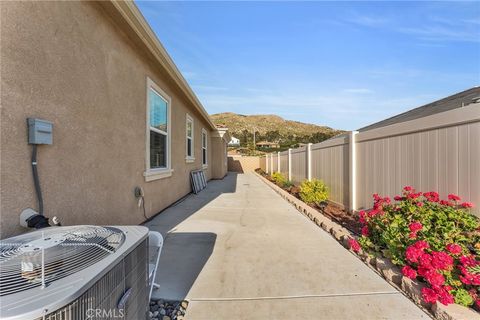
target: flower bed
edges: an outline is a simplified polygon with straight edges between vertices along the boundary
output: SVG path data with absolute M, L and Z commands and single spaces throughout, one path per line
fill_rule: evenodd
M 480 223 L 477 217 L 469 213 L 468 209 L 472 207 L 471 203 L 461 202 L 459 197 L 452 194 L 448 196 L 448 200 L 441 200 L 436 192 L 417 193 L 412 187 L 406 186 L 401 196 L 396 196 L 392 202 L 390 198 L 374 194 L 374 208 L 369 211 L 360 211 L 359 220 L 362 225 L 362 235 L 358 241 L 351 240 L 352 247 L 357 251 L 361 248 L 365 251 L 388 258 L 395 264 L 401 267 L 404 276 L 414 280 L 419 280 L 426 285 L 421 290 L 423 301 L 428 304 L 433 304 L 438 301 L 444 305 L 455 303 L 480 310 Z
M 410 269 L 406 268 L 402 271 L 399 267 L 392 263 L 390 259 L 383 256 L 391 256 L 383 249 L 372 249 L 366 248 L 365 252 L 360 244 L 367 235 L 361 237 L 360 242 L 356 240 L 361 229 L 365 227 L 365 223 L 360 223 L 361 218 L 356 221 L 359 225 L 357 233 L 343 227 L 336 221 L 323 212 L 301 201 L 298 195 L 294 196 L 273 182 L 266 173 L 257 169 L 258 176 L 263 176 L 265 183 L 286 200 L 296 207 L 298 211 L 324 230 L 329 233 L 345 247 L 354 253 L 370 267 L 374 269 L 389 282 L 399 288 L 417 304 L 425 309 L 430 310 L 437 319 L 460 320 L 475 320 L 480 319 L 479 314 L 474 309 L 479 307 L 474 304 L 472 309 L 455 303 L 446 305 L 442 304 L 437 293 L 437 299 L 435 303 L 425 302 L 422 292 L 425 287 L 429 288 L 429 284 L 425 282 L 421 276 L 414 276 Z M 412 194 L 409 199 L 418 199 L 416 207 L 422 207 L 426 204 L 418 204 L 422 200 L 437 202 L 441 206 L 448 205 L 453 208 L 464 210 L 455 212 L 466 216 L 468 221 L 475 221 L 478 225 L 478 219 L 465 210 L 473 205 L 466 203 L 460 203 L 459 198 L 453 195 L 449 196 L 454 200 L 440 201 L 436 193 L 416 194 L 413 189 L 407 188 Z M 475 264 L 478 264 L 478 240 L 473 240 L 467 248 L 475 260 Z M 427 230 L 419 229 L 420 225 L 416 223 L 410 228 L 408 224 L 408 238 L 414 234 L 417 238 Z M 458 247 L 454 245 L 449 245 L 447 250 L 453 254 L 459 253 Z M 466 236 L 473 236 L 477 239 L 478 233 L 478 228 L 472 233 L 461 231 Z M 389 199 L 374 195 L 375 198 L 391 204 Z M 428 254 L 432 249 L 429 243 L 429 247 L 422 250 Z M 472 289 L 476 289 L 478 295 L 478 285 L 472 284 Z M 471 289 L 468 293 L 471 298 L 475 297 Z M 395 201 L 403 201 L 403 197 L 397 197 Z M 447 292 L 453 296 L 453 288 Z M 446 218 L 456 217 L 450 213 Z M 378 211 L 380 205 L 373 209 Z M 369 213 L 361 213 L 362 217 Z M 441 300 L 449 299 L 444 296 Z M 416 273 L 415 268 L 409 265 Z M 456 222 L 454 226 L 460 226 Z M 474 272 L 469 271 L 469 273 L 478 274 Z M 420 242 L 419 247 L 423 247 Z M 364 228 L 363 233 L 367 232 Z

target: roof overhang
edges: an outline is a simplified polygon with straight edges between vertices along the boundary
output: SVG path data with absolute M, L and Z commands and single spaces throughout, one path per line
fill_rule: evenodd
M 228 130 L 228 128 L 217 128 L 217 133 L 213 136 L 222 138 L 227 144 L 230 142 L 231 138 L 231 136 Z
M 154 57 L 157 61 L 180 88 L 193 105 L 213 130 L 218 130 L 212 121 L 205 109 L 185 79 L 182 75 L 165 49 L 143 16 L 134 2 L 130 0 L 126 1 L 118 1 L 110 0 L 110 2 L 113 6 L 128 24 Z

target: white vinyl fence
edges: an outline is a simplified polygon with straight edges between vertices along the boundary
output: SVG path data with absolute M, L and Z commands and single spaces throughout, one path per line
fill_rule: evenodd
M 331 200 L 352 210 L 368 209 L 373 205 L 372 194 L 376 193 L 392 197 L 401 193 L 403 186 L 410 185 L 420 191 L 437 191 L 445 199 L 449 193 L 459 194 L 463 201 L 473 202 L 476 206 L 474 212 L 480 216 L 480 195 L 480 103 L 475 103 L 464 107 L 396 124 L 361 132 L 354 131 L 328 140 L 324 142 L 282 152 L 278 161 L 279 153 L 267 155 L 266 160 L 270 165 L 266 166 L 268 172 L 281 172 L 297 185 L 307 179 L 322 179 L 329 188 Z

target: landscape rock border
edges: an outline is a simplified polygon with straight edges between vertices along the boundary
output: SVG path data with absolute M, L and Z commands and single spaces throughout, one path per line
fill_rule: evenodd
M 355 239 L 358 237 L 347 229 L 330 219 L 314 208 L 305 203 L 256 172 L 254 172 L 261 180 L 296 208 L 301 213 L 307 217 L 313 222 L 324 230 L 329 233 L 347 249 L 354 254 L 370 267 L 377 271 L 381 275 L 390 283 L 405 293 L 416 304 L 423 309 L 429 311 L 436 319 L 443 320 L 479 320 L 479 313 L 472 309 L 457 304 L 453 304 L 446 306 L 438 302 L 434 304 L 427 304 L 422 300 L 421 290 L 425 285 L 421 282 L 404 277 L 400 269 L 387 258 L 372 256 L 362 251 L 356 252 L 350 249 L 349 239 Z

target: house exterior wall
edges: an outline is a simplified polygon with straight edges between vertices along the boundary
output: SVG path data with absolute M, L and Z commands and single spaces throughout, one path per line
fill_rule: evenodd
M 106 4 L 80 2 L 1 2 L 1 165 L 0 237 L 4 238 L 26 231 L 19 226 L 19 213 L 26 208 L 37 208 L 31 169 L 31 147 L 27 142 L 26 117 L 36 117 L 54 122 L 53 145 L 38 146 L 38 167 L 46 217 L 58 216 L 64 225 L 85 224 L 116 225 L 141 223 L 145 217 L 134 196 L 134 188 L 138 186 L 144 189 L 146 215 L 150 217 L 190 192 L 189 171 L 202 168 L 201 131 L 204 127 L 208 133 L 208 166 L 205 170 L 207 180 L 213 177 L 213 166 L 227 162 L 213 150 L 220 144 L 211 143 L 216 131 L 186 97 L 182 90 L 128 28 L 109 12 Z M 171 177 L 146 182 L 144 175 L 146 163 L 146 108 L 147 76 L 171 97 L 171 159 L 173 172 Z M 194 162 L 186 163 L 186 113 L 194 119 Z M 214 176 L 221 177 L 225 166 Z

